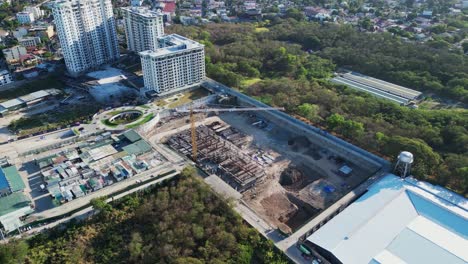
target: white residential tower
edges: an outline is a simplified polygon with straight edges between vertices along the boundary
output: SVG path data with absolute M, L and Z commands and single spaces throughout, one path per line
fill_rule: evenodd
M 140 52 L 145 88 L 145 92 L 152 91 L 158 94 L 166 94 L 201 84 L 205 77 L 205 64 L 204 45 L 176 34 L 172 34 L 159 38 L 159 49 Z
M 70 74 L 76 76 L 84 72 L 104 64 L 112 62 L 119 58 L 116 28 L 111 0 L 58 0 L 53 3 L 53 13 L 58 35 L 63 52 L 65 63 Z
M 145 7 L 123 7 L 122 10 L 128 49 L 135 52 L 139 52 L 149 50 L 154 50 L 158 48 L 158 37 L 164 36 L 163 14 L 158 11 L 152 11 Z

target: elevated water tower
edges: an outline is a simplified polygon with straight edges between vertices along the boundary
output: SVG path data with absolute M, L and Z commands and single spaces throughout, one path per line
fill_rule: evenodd
M 411 164 L 412 164 L 414 159 L 413 154 L 407 151 L 403 151 L 398 155 L 398 159 L 395 168 L 395 174 L 400 176 L 404 178 L 410 175 L 411 168 Z

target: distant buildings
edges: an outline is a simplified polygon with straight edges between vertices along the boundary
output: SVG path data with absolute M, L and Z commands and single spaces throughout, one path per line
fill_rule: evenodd
M 32 24 L 35 20 L 34 14 L 31 12 L 22 11 L 17 13 L 16 16 L 17 19 L 20 24 Z
M 28 47 L 34 47 L 41 43 L 41 41 L 40 37 L 25 37 L 23 38 L 19 38 L 18 41 L 21 46 Z
M 10 83 L 13 82 L 10 74 L 7 70 L 0 70 L 0 86 L 2 86 Z
M 32 6 L 25 6 L 23 10 L 24 12 L 28 12 L 33 14 L 35 20 L 41 19 L 44 15 L 44 11 L 39 8 L 40 7 Z
M 122 10 L 128 49 L 135 52 L 139 52 L 147 50 L 154 50 L 158 48 L 158 38 L 164 35 L 163 13 L 156 11 L 152 11 L 144 7 L 123 7 Z
M 53 25 L 47 24 L 40 24 L 42 25 L 37 25 L 33 26 L 30 28 L 28 30 L 29 33 L 34 35 L 38 37 L 44 38 L 48 38 L 49 39 L 55 35 L 55 33 Z
M 84 72 L 110 62 L 117 60 L 120 56 L 117 43 L 117 36 L 113 12 L 112 4 L 110 0 L 57 0 L 52 5 L 53 14 L 67 69 L 72 76 L 77 76 Z
M 2 50 L 5 59 L 8 64 L 15 63 L 19 61 L 20 61 L 21 57 L 28 54 L 27 53 L 26 48 L 21 46 L 15 46 L 10 48 Z
M 143 4 L 143 0 L 131 0 L 131 6 L 133 6 L 137 7 L 142 5 Z
M 332 11 L 330 10 L 318 7 L 313 7 L 309 6 L 304 8 L 304 14 L 310 19 L 321 20 L 330 19 L 331 17 L 331 13 Z
M 204 45 L 176 34 L 172 34 L 159 39 L 159 49 L 152 51 L 146 51 L 140 52 L 145 88 L 145 92 L 153 92 L 157 94 L 161 94 L 168 93 L 200 84 L 205 79 L 205 64 Z

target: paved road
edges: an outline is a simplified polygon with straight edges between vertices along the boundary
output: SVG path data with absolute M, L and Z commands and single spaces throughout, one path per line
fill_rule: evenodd
M 7 156 L 11 159 L 14 159 L 18 157 L 18 155 L 27 151 L 53 144 L 61 142 L 62 140 L 72 134 L 67 134 L 70 133 L 70 129 L 62 129 L 64 130 L 59 130 L 46 134 L 29 138 L 8 143 L 0 146 L 0 151 L 2 154 L 2 156 Z

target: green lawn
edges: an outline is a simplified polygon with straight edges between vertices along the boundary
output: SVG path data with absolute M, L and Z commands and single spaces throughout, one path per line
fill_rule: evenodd
M 176 101 L 168 103 L 163 99 L 156 101 L 155 104 L 160 107 L 164 106 L 168 108 L 175 108 L 181 105 L 183 105 L 189 103 L 193 101 L 209 95 L 209 93 L 206 89 L 200 88 L 186 92 L 184 92 L 182 97 L 178 98 Z
M 242 88 L 246 88 L 262 80 L 263 79 L 257 78 L 251 78 L 249 79 L 245 79 L 241 81 L 241 86 Z
M 260 32 L 267 32 L 270 30 L 268 28 L 264 27 L 257 27 L 259 28 L 255 28 L 255 32 L 259 33 Z
M 147 115 L 142 119 L 138 122 L 133 124 L 127 125 L 126 128 L 129 129 L 137 127 L 145 123 L 146 123 L 151 120 L 154 116 L 154 115 L 155 114 L 151 113 Z
M 13 121 L 9 124 L 8 128 L 20 136 L 23 136 L 45 131 L 51 129 L 59 127 L 65 127 L 76 122 L 83 122 L 91 117 L 90 116 L 97 112 L 100 106 L 94 105 L 70 106 L 62 108 L 60 111 L 49 111 L 42 114 L 33 115 L 28 117 L 24 117 Z

